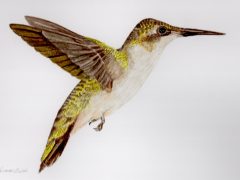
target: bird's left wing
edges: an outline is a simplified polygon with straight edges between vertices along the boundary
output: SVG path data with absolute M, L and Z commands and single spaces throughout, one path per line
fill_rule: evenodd
M 55 63 L 73 75 L 80 79 L 84 76 L 95 78 L 100 84 L 103 90 L 111 91 L 113 80 L 119 76 L 122 72 L 125 67 L 126 69 L 128 64 L 126 54 L 110 47 L 100 41 L 82 36 L 52 22 L 38 18 L 34 17 L 27 16 L 26 19 L 31 26 L 29 26 L 18 24 L 11 24 L 10 26 L 14 31 L 17 34 L 23 38 L 27 43 L 35 48 L 39 52 L 45 56 L 49 58 Z

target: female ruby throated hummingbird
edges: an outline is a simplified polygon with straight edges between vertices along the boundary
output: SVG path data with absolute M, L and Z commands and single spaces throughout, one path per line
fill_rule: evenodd
M 94 130 L 100 131 L 105 121 L 105 117 L 123 105 L 133 97 L 143 84 L 157 62 L 162 51 L 169 42 L 179 37 L 183 37 L 199 35 L 223 35 L 224 33 L 202 30 L 176 27 L 160 21 L 151 18 L 145 19 L 137 24 L 120 49 L 113 48 L 98 40 L 80 35 L 52 22 L 34 17 L 26 16 L 26 19 L 30 26 L 19 24 L 10 24 L 10 28 L 25 41 L 36 50 L 66 71 L 80 80 L 80 81 L 72 91 L 58 112 L 49 136 L 45 150 L 42 156 L 39 172 L 43 170 L 46 166 L 52 165 L 62 153 L 66 145 L 71 134 L 87 123 L 91 123 L 97 120 L 102 120 Z

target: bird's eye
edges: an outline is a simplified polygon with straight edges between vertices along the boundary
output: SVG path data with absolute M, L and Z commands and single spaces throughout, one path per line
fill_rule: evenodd
M 164 26 L 161 26 L 161 28 L 160 26 L 158 30 L 160 34 L 165 34 L 167 30 Z

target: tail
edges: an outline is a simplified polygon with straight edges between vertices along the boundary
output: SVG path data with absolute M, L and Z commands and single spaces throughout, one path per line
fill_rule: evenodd
M 91 97 L 100 91 L 100 84 L 94 79 L 86 78 L 81 80 L 79 84 L 75 87 L 63 105 L 59 111 L 54 123 L 52 129 L 48 138 L 48 141 L 45 149 L 41 159 L 41 163 L 39 171 L 40 173 L 45 167 L 50 166 L 55 162 L 62 153 L 70 137 L 70 134 L 73 128 L 77 118 L 81 111 L 86 108 L 90 101 Z
M 46 157 L 43 156 L 41 160 L 42 160 L 41 164 L 40 165 L 39 172 L 40 172 L 47 166 L 51 166 L 61 155 L 69 139 L 71 130 L 72 130 L 73 126 L 72 124 L 68 129 L 66 133 L 62 136 L 54 140 L 56 141 L 49 143 L 48 144 L 46 147 L 45 153 L 46 153 L 49 151 L 50 151 L 49 154 L 46 155 Z M 51 151 L 50 149 L 48 150 L 47 149 L 48 147 L 50 148 L 51 146 Z

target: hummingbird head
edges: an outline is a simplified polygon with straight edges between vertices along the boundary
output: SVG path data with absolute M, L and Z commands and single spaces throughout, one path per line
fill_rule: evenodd
M 138 23 L 128 37 L 124 44 L 124 46 L 125 46 L 131 47 L 136 45 L 140 45 L 144 47 L 148 50 L 151 51 L 156 48 L 153 48 L 158 45 L 158 47 L 163 47 L 169 43 L 169 42 L 178 37 L 185 37 L 199 35 L 224 35 L 224 33 L 217 32 L 205 30 L 196 29 L 188 28 L 182 28 L 174 26 L 171 25 L 161 21 L 156 20 L 151 18 L 146 18 L 148 19 L 144 19 Z

